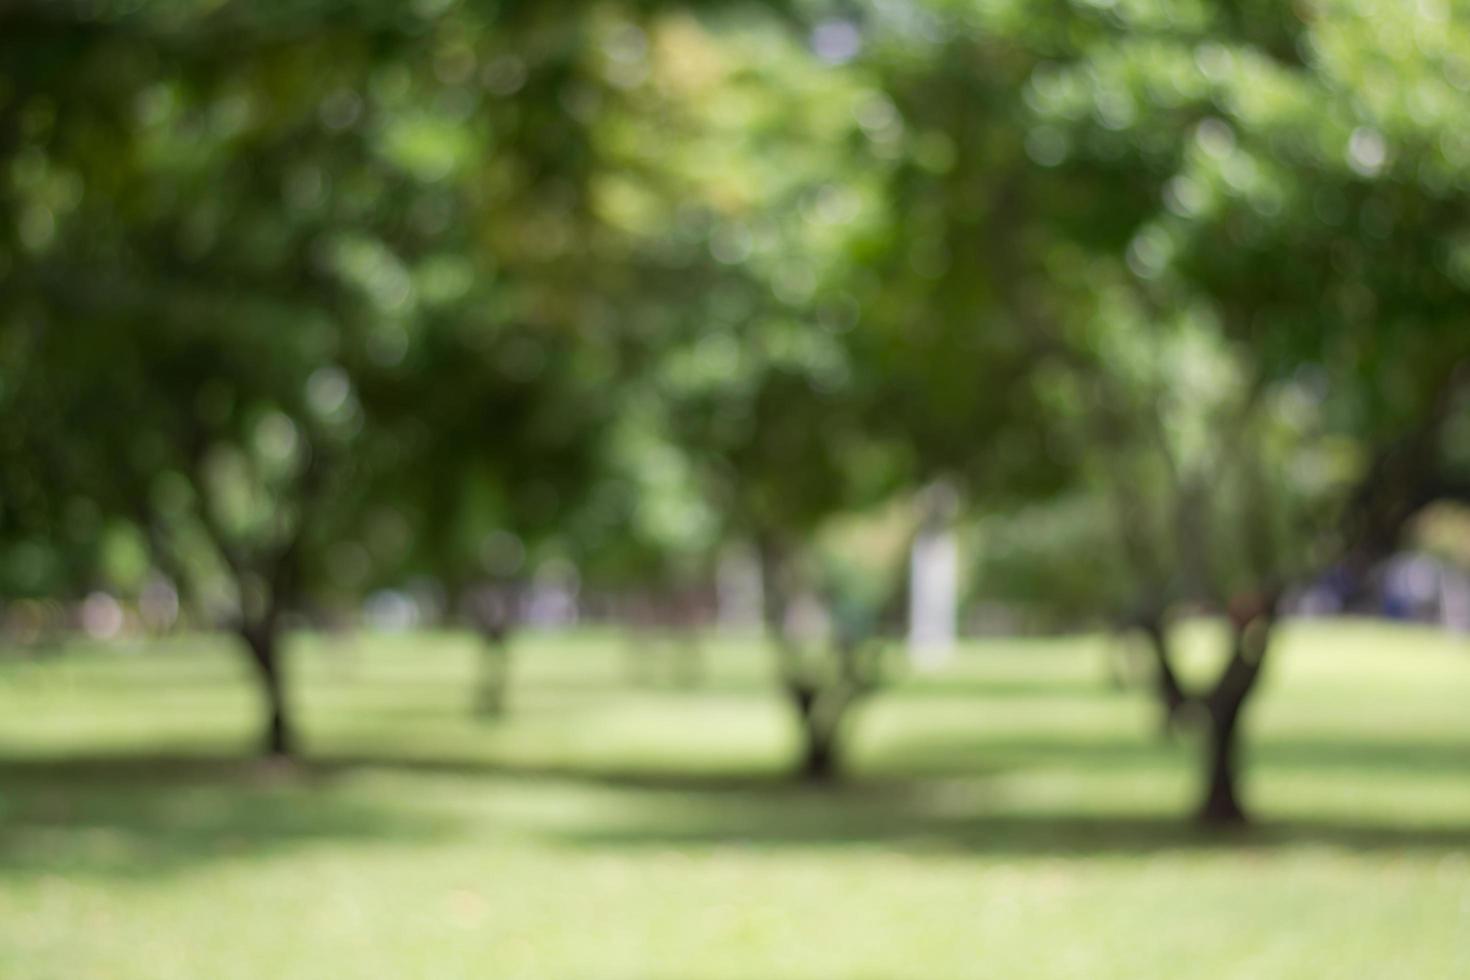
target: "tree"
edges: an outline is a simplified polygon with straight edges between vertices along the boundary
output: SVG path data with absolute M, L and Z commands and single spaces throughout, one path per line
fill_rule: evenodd
M 25 1 L 5 9 L 0 153 L 7 161 L 3 272 L 15 347 L 35 369 L 15 401 L 30 449 L 55 456 L 37 479 L 51 496 L 77 493 L 144 530 L 158 564 L 201 604 L 228 608 L 272 703 L 271 752 L 290 747 L 276 640 L 282 618 L 313 594 L 349 601 L 370 583 L 423 572 L 440 579 L 488 641 L 482 705 L 501 702 L 517 578 L 570 527 L 607 523 L 607 515 L 575 519 L 594 484 L 628 332 L 618 315 L 636 294 L 626 233 L 617 223 L 604 159 L 652 53 L 639 22 L 668 5 L 583 5 L 570 14 L 524 3 L 402 5 L 351 0 L 325 8 L 229 3 L 179 12 L 158 4 L 96 8 Z
M 558 232 L 555 223 L 580 205 L 561 175 L 537 169 L 553 158 L 580 176 L 590 161 L 561 142 L 566 115 L 549 107 L 575 79 L 578 64 L 549 20 L 519 5 L 464 12 L 363 2 L 340 21 L 324 12 L 228 4 L 180 14 L 154 6 L 87 13 L 64 5 L 22 3 L 5 11 L 3 135 L 6 229 L 7 336 L 31 369 L 16 395 L 26 444 L 50 496 L 78 496 L 144 531 L 156 563 L 202 606 L 225 613 L 244 642 L 270 708 L 266 751 L 285 755 L 293 749 L 278 642 L 285 617 L 315 591 L 351 596 L 376 574 L 411 561 L 398 495 L 430 483 L 460 498 L 428 522 L 452 520 L 485 490 L 484 474 L 526 464 L 530 444 L 586 442 L 556 407 L 571 404 L 562 373 L 537 386 L 538 360 L 567 339 L 541 336 L 542 306 L 565 300 L 574 265 L 522 236 Z M 473 452 L 471 429 L 502 409 L 506 445 Z M 448 429 L 469 466 L 457 469 L 434 436 Z M 532 211 L 493 225 L 488 211 L 509 203 Z M 515 152 L 496 155 L 479 144 L 494 128 Z M 512 283 L 486 297 L 482 278 L 493 273 Z M 529 83 L 535 96 L 513 107 L 506 97 Z M 420 483 L 396 478 L 404 465 L 419 466 Z M 528 68 L 522 57 L 540 50 L 543 61 Z M 449 229 L 458 212 L 477 217 Z
M 1453 262 L 1465 200 L 1448 115 L 1465 97 L 1427 66 L 1463 39 L 1422 11 L 1403 21 L 1379 4 L 1363 1 L 1259 17 L 1234 4 L 1207 5 L 1166 29 L 1163 9 L 1146 4 L 1110 15 L 1114 25 L 1058 63 L 1035 71 L 1026 94 L 1040 163 L 1117 191 L 1117 200 L 1153 202 L 1113 215 L 1128 281 L 1113 317 L 1152 322 L 1154 336 L 1192 324 L 1239 380 L 1224 412 L 1209 406 L 1210 389 L 1186 380 L 1167 386 L 1157 407 L 1128 405 L 1127 392 L 1158 390 L 1157 381 L 1138 387 L 1126 375 L 1088 404 L 1134 411 L 1134 423 L 1112 426 L 1121 446 L 1154 444 L 1156 485 L 1166 490 L 1152 505 L 1129 484 L 1121 527 L 1154 596 L 1140 603 L 1141 619 L 1156 648 L 1160 696 L 1175 710 L 1198 704 L 1209 735 L 1207 792 L 1200 816 L 1225 823 L 1244 819 L 1235 788 L 1236 725 L 1266 658 L 1281 599 L 1294 582 L 1352 556 L 1379 552 L 1399 531 L 1408 507 L 1388 505 L 1390 473 L 1418 473 L 1423 490 L 1435 465 L 1468 342 L 1456 323 L 1466 287 Z M 1172 671 L 1160 611 L 1183 596 L 1197 599 L 1203 589 L 1231 624 L 1230 654 L 1217 684 L 1205 695 L 1190 697 Z M 1314 419 L 1315 443 L 1347 447 L 1313 512 L 1341 516 L 1337 524 L 1299 523 L 1297 495 L 1313 489 L 1312 449 L 1283 439 L 1304 413 Z M 1204 421 L 1201 449 L 1179 458 L 1180 417 Z M 1170 548 L 1149 547 L 1150 521 L 1170 527 Z M 1120 329 L 1093 316 L 1089 330 L 1105 338 Z M 1407 91 L 1416 91 L 1431 109 L 1404 104 Z M 1406 28 L 1384 44 L 1388 20 Z M 1234 581 L 1223 594 L 1209 582 Z
M 708 560 L 718 542 L 747 541 L 762 553 L 767 624 L 781 684 L 803 737 L 802 772 L 811 779 L 829 779 L 838 769 L 839 736 L 850 709 L 872 686 L 870 627 L 853 636 L 847 629 L 803 635 L 795 608 L 832 604 L 813 552 L 817 533 L 831 517 L 882 498 L 892 484 L 889 454 L 863 431 L 865 392 L 855 379 L 842 332 L 851 325 L 850 301 L 835 280 L 850 236 L 865 223 L 872 178 L 844 149 L 856 126 L 850 110 L 860 95 L 848 75 L 819 66 L 794 47 L 783 24 L 757 18 L 701 23 L 673 16 L 651 27 L 649 85 L 633 91 L 638 111 L 618 120 L 607 145 L 619 165 L 604 185 L 609 216 L 630 235 L 647 301 L 631 306 L 641 325 L 630 346 L 630 447 L 671 478 L 694 485 L 703 507 L 681 507 L 688 493 L 664 494 L 699 547 L 674 546 L 665 555 L 673 563 Z
M 7 323 L 34 368 L 20 397 L 37 423 L 24 433 L 53 494 L 75 495 L 142 530 L 156 563 L 200 606 L 225 609 L 248 654 L 269 709 L 263 750 L 285 756 L 295 748 L 279 644 L 282 619 L 308 586 L 335 534 L 333 514 L 356 478 L 361 423 L 344 363 L 366 339 L 360 310 L 340 280 L 341 221 L 361 209 L 375 176 L 363 137 L 322 108 L 322 89 L 355 77 L 367 40 L 338 34 L 278 35 L 266 23 L 231 39 L 237 52 L 225 61 L 210 57 L 219 22 L 204 16 L 176 22 L 149 11 L 83 20 L 66 8 L 25 4 L 6 14 L 5 74 L 16 94 L 7 105 L 16 162 L 4 199 L 28 229 L 9 253 L 8 277 L 16 292 Z M 329 173 L 350 189 L 328 200 L 323 187 Z

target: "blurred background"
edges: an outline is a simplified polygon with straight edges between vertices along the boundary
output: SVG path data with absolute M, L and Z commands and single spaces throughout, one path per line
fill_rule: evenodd
M 0 975 L 31 978 L 496 976 L 510 978 L 1449 977 L 1470 973 L 1470 22 L 1464 0 L 838 0 L 536 3 L 508 0 L 0 0 Z

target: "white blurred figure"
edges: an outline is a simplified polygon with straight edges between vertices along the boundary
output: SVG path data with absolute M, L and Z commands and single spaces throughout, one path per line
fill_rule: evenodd
M 1461 633 L 1470 633 L 1470 575 L 1461 569 L 1446 565 L 1443 569 L 1440 584 L 1440 612 L 1443 625 L 1449 629 Z
M 929 486 L 921 496 L 922 518 L 911 550 L 908 646 L 911 661 L 920 669 L 935 669 L 945 664 L 952 656 L 957 638 L 959 557 L 953 522 L 958 508 L 958 497 L 951 485 L 941 482 Z

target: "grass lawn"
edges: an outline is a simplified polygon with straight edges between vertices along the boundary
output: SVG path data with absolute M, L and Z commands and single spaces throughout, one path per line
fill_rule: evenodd
M 941 675 L 899 678 L 856 718 L 849 784 L 833 791 L 804 790 L 783 780 L 794 737 L 756 645 L 710 644 L 706 680 L 696 688 L 629 680 L 625 641 L 592 633 L 524 639 L 507 719 L 487 723 L 470 717 L 473 650 L 458 636 L 293 640 L 293 683 L 309 764 L 287 770 L 244 762 L 259 718 L 244 666 L 225 639 L 176 639 L 134 650 L 78 645 L 59 658 L 0 657 L 0 977 L 81 980 L 388 977 L 589 980 L 955 980 L 967 978 L 1470 978 L 1470 643 L 1420 631 L 1341 623 L 1287 628 L 1248 720 L 1248 801 L 1260 823 L 1237 837 L 1200 836 L 1183 820 L 1194 804 L 1196 746 L 1160 739 L 1156 709 L 1144 694 L 1110 685 L 1102 639 L 977 642 Z

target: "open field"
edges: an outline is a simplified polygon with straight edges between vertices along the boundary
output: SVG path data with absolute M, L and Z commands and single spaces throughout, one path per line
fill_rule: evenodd
M 565 980 L 781 980 L 998 977 L 1159 978 L 1470 977 L 1470 643 L 1436 634 L 1354 623 L 1289 627 L 1248 721 L 1247 799 L 1260 823 L 1237 837 L 1202 836 L 1184 822 L 1194 797 L 1193 745 L 1163 741 L 1147 695 L 1110 684 L 1102 639 L 976 642 L 942 675 L 899 678 L 858 716 L 849 784 L 829 792 L 795 787 L 783 778 L 794 737 L 756 645 L 710 644 L 707 678 L 696 688 L 629 680 L 623 639 L 592 633 L 524 639 L 506 720 L 471 718 L 472 649 L 462 637 L 434 636 L 295 641 L 292 674 L 309 764 L 290 771 L 240 761 L 253 743 L 257 702 L 227 639 L 174 639 L 138 651 L 77 647 L 61 658 L 0 660 L 0 976 L 8 978 L 186 978 L 529 977 Z

